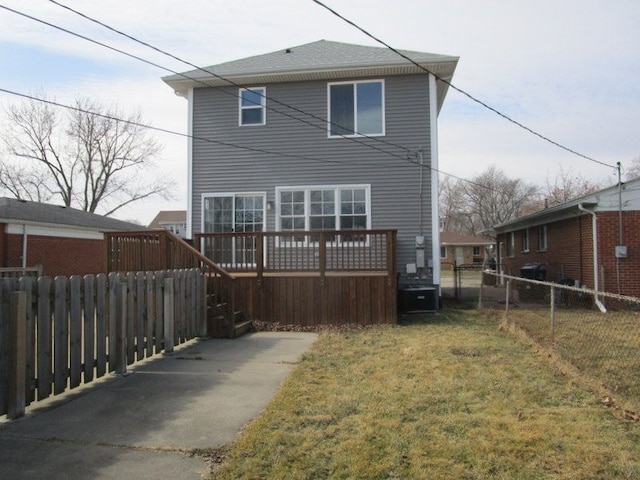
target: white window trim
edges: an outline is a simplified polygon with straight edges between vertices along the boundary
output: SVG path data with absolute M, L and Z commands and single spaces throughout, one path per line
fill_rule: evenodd
M 366 230 L 371 230 L 371 184 L 345 184 L 343 185 L 312 185 L 284 186 L 276 187 L 275 192 L 276 199 L 275 212 L 276 216 L 275 221 L 275 228 L 276 232 L 289 233 L 293 236 L 298 232 L 301 236 L 310 231 L 310 194 L 311 190 L 336 190 L 335 200 L 336 204 L 335 214 L 336 218 L 336 230 L 340 231 L 342 228 L 340 224 L 340 198 L 339 191 L 345 189 L 365 189 L 366 215 L 367 221 Z M 303 190 L 305 195 L 304 205 L 305 213 L 305 230 L 282 231 L 281 227 L 281 210 L 280 193 L 283 191 L 296 191 Z M 338 244 L 348 244 L 352 242 L 344 242 L 340 239 Z M 369 246 L 369 239 L 367 235 L 365 245 Z M 308 240 L 304 240 L 304 245 L 309 245 Z
M 445 245 L 441 245 L 440 248 L 440 259 L 446 259 L 448 256 L 447 246 Z M 444 257 L 442 254 L 444 250 Z
M 327 110 L 328 114 L 327 127 L 327 134 L 328 138 L 342 138 L 365 137 L 369 137 L 386 136 L 386 88 L 384 79 L 370 79 L 368 80 L 332 82 L 327 84 Z M 353 85 L 365 83 L 381 83 L 382 87 L 382 102 L 381 106 L 382 122 L 382 132 L 373 134 L 363 134 L 357 133 L 346 135 L 342 134 L 334 135 L 331 134 L 331 85 L 340 85 L 351 84 Z M 358 132 L 357 99 L 357 95 L 354 95 L 354 130 Z
M 507 257 L 510 258 L 514 258 L 515 256 L 515 232 L 508 232 L 507 237 Z
M 205 227 L 205 207 L 204 209 L 205 198 L 226 197 L 232 196 L 234 199 L 234 215 L 235 213 L 235 198 L 239 196 L 263 196 L 263 221 L 262 232 L 266 232 L 267 222 L 267 196 L 266 192 L 254 191 L 256 192 L 226 192 L 204 193 L 201 196 L 200 211 L 201 223 L 200 232 L 204 233 Z M 255 264 L 250 264 L 238 264 L 243 268 L 250 268 L 255 267 Z M 195 247 L 203 254 L 203 245 L 201 244 Z M 266 248 L 263 254 L 263 262 L 266 258 Z M 229 267 L 229 264 L 220 264 L 224 268 Z
M 526 228 L 522 230 L 522 239 L 521 252 L 524 253 L 529 253 L 530 251 L 530 240 L 531 242 L 529 228 Z M 524 236 L 526 233 L 526 249 L 524 243 Z
M 255 87 L 240 88 L 238 96 L 238 104 L 239 108 L 238 113 L 239 114 L 238 121 L 239 126 L 246 127 L 250 127 L 261 126 L 266 125 L 266 87 L 262 86 L 257 86 Z M 242 93 L 246 91 L 254 91 L 257 90 L 262 90 L 261 97 L 261 105 L 247 106 L 242 106 Z M 242 114 L 244 110 L 253 110 L 261 109 L 263 114 L 262 117 L 262 123 L 248 123 L 246 124 L 242 123 Z
M 538 251 L 541 252 L 546 252 L 548 249 L 548 234 L 547 225 L 542 225 L 538 226 Z M 541 240 L 544 239 L 544 248 L 541 244 Z
M 201 196 L 200 211 L 201 209 L 200 216 L 201 217 L 200 232 L 204 233 L 205 225 L 205 211 L 204 207 L 205 199 L 209 198 L 234 196 L 234 200 L 238 196 L 263 196 L 264 199 L 263 204 L 263 232 L 266 231 L 266 223 L 267 208 L 266 203 L 267 196 L 266 192 L 254 191 L 249 192 L 226 192 L 204 193 Z

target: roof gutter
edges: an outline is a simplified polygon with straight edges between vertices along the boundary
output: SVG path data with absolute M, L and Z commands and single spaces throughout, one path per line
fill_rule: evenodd
M 577 204 L 579 210 L 592 215 L 593 260 L 594 289 L 595 291 L 595 303 L 596 305 L 602 313 L 606 313 L 606 308 L 598 298 L 599 287 L 598 266 L 598 243 L 597 220 L 597 216 L 595 212 L 584 207 L 582 203 Z

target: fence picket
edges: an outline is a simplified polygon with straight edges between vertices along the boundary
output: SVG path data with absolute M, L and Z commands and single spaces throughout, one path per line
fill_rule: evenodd
M 155 306 L 155 323 L 154 327 L 155 335 L 155 347 L 156 353 L 164 349 L 164 310 L 163 287 L 163 283 L 165 272 L 163 271 L 157 271 L 154 276 L 155 278 L 154 290 Z
M 37 341 L 37 399 L 41 400 L 51 395 L 51 387 L 53 380 L 53 373 L 52 369 L 53 361 L 52 322 L 51 312 L 52 286 L 52 279 L 49 277 L 40 277 L 37 282 L 38 286 Z
M 107 277 L 103 273 L 96 276 L 96 287 L 95 291 L 96 305 L 95 316 L 96 314 L 96 377 L 100 378 L 106 373 L 107 351 L 107 321 L 108 317 L 107 306 Z
M 25 376 L 25 400 L 27 405 L 35 400 L 36 358 L 36 335 L 35 322 L 34 295 L 34 289 L 37 278 L 30 276 L 20 277 L 18 289 L 25 292 L 26 312 L 26 328 L 25 332 L 26 336 L 26 353 Z
M 94 372 L 94 365 L 96 356 L 95 343 L 95 326 L 96 322 L 95 311 L 95 275 L 85 275 L 83 279 L 84 307 L 84 313 L 83 318 L 84 322 L 83 329 L 83 352 L 84 382 L 86 383 L 93 380 Z
M 115 371 L 116 359 L 117 317 L 118 313 L 117 302 L 117 296 L 119 281 L 119 273 L 111 272 L 108 277 L 108 353 L 109 371 Z
M 54 289 L 55 287 L 54 300 L 55 304 L 54 313 L 54 394 L 60 394 L 66 390 L 68 374 L 68 360 L 69 356 L 68 341 L 68 315 L 67 298 L 68 278 L 59 276 L 54 279 Z
M 136 289 L 136 344 L 137 362 L 145 358 L 145 344 L 146 346 L 145 331 L 146 318 L 145 311 L 145 285 L 144 287 L 145 275 L 143 272 L 138 272 L 135 279 Z
M 125 323 L 126 329 L 126 341 L 127 365 L 135 363 L 136 341 L 136 319 L 135 296 L 136 292 L 135 285 L 135 272 L 129 272 L 126 276 L 126 297 L 125 301 L 127 306 L 126 311 Z
M 153 296 L 153 272 L 147 272 L 145 278 L 145 295 L 146 317 L 145 316 L 146 323 L 145 327 L 146 345 L 146 356 L 149 357 L 153 355 L 153 332 L 155 317 L 155 304 Z
M 71 276 L 69 283 L 70 287 L 69 292 L 70 315 L 69 330 L 70 366 L 70 388 L 74 388 L 80 385 L 82 377 L 82 276 Z
M 9 340 L 9 314 L 8 307 L 9 283 L 7 278 L 0 281 L 0 415 L 6 414 L 7 410 L 8 383 L 9 369 L 9 349 L 10 345 Z

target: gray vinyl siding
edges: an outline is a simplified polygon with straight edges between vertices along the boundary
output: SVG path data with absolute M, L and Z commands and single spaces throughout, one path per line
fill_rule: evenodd
M 418 165 L 406 161 L 408 154 L 413 162 L 418 162 L 417 149 L 422 148 L 425 165 L 423 184 L 424 213 L 423 218 L 423 232 L 427 239 L 425 256 L 431 258 L 431 200 L 429 82 L 427 74 L 385 77 L 385 136 L 370 138 L 328 138 L 326 121 L 309 117 L 267 99 L 266 126 L 239 126 L 237 87 L 194 89 L 193 100 L 193 202 L 192 220 L 194 233 L 200 232 L 202 217 L 201 199 L 203 194 L 222 193 L 265 192 L 267 201 L 275 201 L 275 187 L 291 186 L 366 184 L 371 185 L 371 227 L 375 229 L 398 229 L 397 271 L 404 271 L 404 265 L 415 261 L 415 237 L 419 232 L 419 192 L 420 174 Z M 322 119 L 327 119 L 327 81 L 302 82 L 304 83 L 255 85 L 266 87 L 266 95 Z M 240 149 L 202 140 L 201 138 L 280 153 L 275 155 Z M 267 212 L 267 231 L 275 230 L 276 208 Z M 299 122 L 279 112 L 305 120 Z

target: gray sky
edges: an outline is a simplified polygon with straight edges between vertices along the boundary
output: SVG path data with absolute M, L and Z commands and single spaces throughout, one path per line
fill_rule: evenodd
M 640 2 L 636 0 L 483 0 L 395 0 L 326 0 L 326 4 L 396 48 L 460 56 L 453 84 L 532 129 L 568 147 L 604 163 L 629 165 L 640 153 Z M 203 67 L 324 39 L 379 47 L 374 41 L 309 0 L 193 0 L 186 2 L 159 0 L 120 0 L 100 1 L 59 0 L 69 6 L 195 64 Z M 187 103 L 159 79 L 169 73 L 0 9 L 0 87 L 24 93 L 44 93 L 62 103 L 71 103 L 75 95 L 91 96 L 129 111 L 140 109 L 146 120 L 155 126 L 187 133 Z M 559 149 L 518 128 L 451 89 L 440 115 L 440 169 L 470 179 L 493 163 L 511 176 L 542 185 L 562 169 L 610 184 L 616 183 L 614 171 Z M 178 72 L 192 68 L 145 48 L 44 0 L 0 0 L 0 5 L 7 6 L 148 59 Z M 160 209 L 186 209 L 186 139 L 164 134 L 156 135 L 165 147 L 158 170 L 177 179 L 176 202 L 147 201 L 115 216 L 148 223 Z M 0 93 L 0 103 L 17 101 L 15 97 Z

